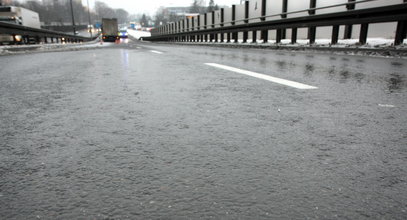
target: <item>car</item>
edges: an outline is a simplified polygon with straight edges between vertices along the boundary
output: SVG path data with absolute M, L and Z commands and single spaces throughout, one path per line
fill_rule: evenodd
M 119 31 L 118 36 L 121 38 L 128 38 L 128 35 L 127 28 L 121 28 Z

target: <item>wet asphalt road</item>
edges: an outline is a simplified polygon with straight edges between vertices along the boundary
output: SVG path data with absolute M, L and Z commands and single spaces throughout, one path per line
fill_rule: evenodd
M 397 59 L 246 49 L 234 49 L 165 45 L 131 42 L 102 49 L 70 52 L 41 53 L 0 57 L 0 219 L 351 219 L 407 219 L 407 60 Z M 301 90 L 206 65 L 204 63 L 216 63 L 311 85 L 319 88 L 311 90 Z

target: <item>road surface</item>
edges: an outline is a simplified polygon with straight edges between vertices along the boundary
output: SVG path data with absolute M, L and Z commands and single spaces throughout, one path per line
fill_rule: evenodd
M 41 53 L 0 57 L 0 215 L 2 219 L 311 219 L 407 219 L 407 85 L 406 60 L 402 59 L 347 56 L 314 53 L 247 49 L 231 49 L 131 42 L 126 44 L 112 45 L 101 49 L 67 52 Z

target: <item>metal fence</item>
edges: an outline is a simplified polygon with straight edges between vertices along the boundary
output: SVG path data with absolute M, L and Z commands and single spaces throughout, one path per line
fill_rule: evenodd
M 42 29 L 32 28 L 10 23 L 0 22 L 0 34 L 12 35 L 14 39 L 16 35 L 17 36 L 21 36 L 21 41 L 18 42 L 14 41 L 13 43 L 29 44 L 30 43 L 59 43 L 64 42 L 69 43 L 90 41 L 96 38 L 91 38 L 73 35 L 60 32 Z
M 238 42 L 239 38 L 243 42 L 262 40 L 264 43 L 273 40 L 278 44 L 283 39 L 290 39 L 292 44 L 296 43 L 299 38 L 307 39 L 310 44 L 315 43 L 316 38 L 330 38 L 331 44 L 337 44 L 339 39 L 349 39 L 359 37 L 359 44 L 365 44 L 370 30 L 370 35 L 394 39 L 395 46 L 401 44 L 406 37 L 407 23 L 407 0 L 306 0 L 250 0 L 241 5 L 232 5 L 232 7 L 210 12 L 191 18 L 186 18 L 177 22 L 164 25 L 152 30 L 152 36 L 143 39 L 153 41 L 174 41 L 197 42 Z M 384 24 L 379 26 L 376 24 Z

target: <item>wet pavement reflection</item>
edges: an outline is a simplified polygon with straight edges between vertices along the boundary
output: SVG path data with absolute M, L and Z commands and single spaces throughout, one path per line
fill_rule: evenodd
M 11 219 L 275 219 L 406 219 L 407 152 L 405 148 L 407 129 L 407 105 L 406 60 L 398 59 L 323 54 L 303 52 L 233 49 L 153 44 L 122 40 L 123 43 L 96 50 L 31 54 L 0 57 L 0 181 L 0 218 Z M 217 63 L 312 85 L 319 89 L 304 91 L 210 67 L 204 63 Z M 20 60 L 27 60 L 22 66 Z

